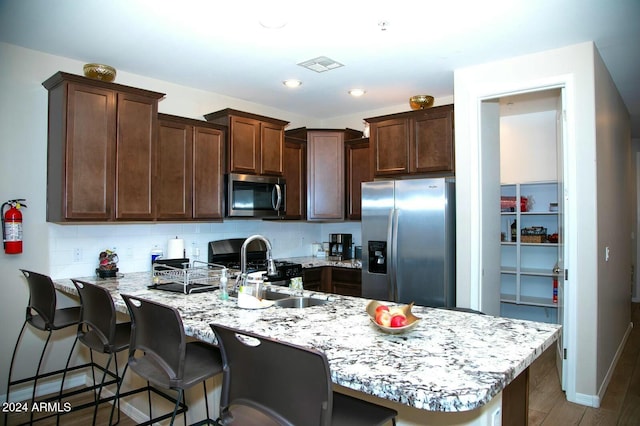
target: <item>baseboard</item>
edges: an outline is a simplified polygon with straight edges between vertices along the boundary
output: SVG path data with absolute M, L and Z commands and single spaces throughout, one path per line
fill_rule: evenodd
M 37 388 L 36 397 L 39 397 L 47 395 L 56 394 L 60 391 L 60 387 L 62 378 L 61 375 L 59 378 L 46 380 L 46 379 L 39 380 Z M 11 392 L 9 393 L 11 402 L 26 401 L 32 399 L 33 385 L 28 383 L 21 386 L 12 386 Z M 86 373 L 78 372 L 73 373 L 68 373 L 65 379 L 65 383 L 64 390 L 70 389 L 76 387 L 85 385 L 88 377 Z M 6 393 L 0 396 L 2 401 L 6 401 L 7 397 Z
M 597 408 L 600 406 L 600 399 L 598 395 L 592 395 L 579 393 L 575 393 L 575 400 L 570 400 L 570 402 L 590 407 Z
M 630 322 L 624 335 L 622 340 L 619 345 L 612 361 L 601 385 L 599 389 L 597 397 L 598 399 L 598 405 L 593 407 L 598 408 L 600 404 L 599 403 L 604 397 L 604 395 L 612 378 L 615 369 L 621 356 L 630 334 L 633 328 L 633 323 Z
M 133 405 L 126 401 L 122 400 L 120 402 L 120 412 L 125 415 L 138 424 L 143 423 L 149 420 L 148 414 L 140 410 Z M 102 397 L 108 397 L 116 395 L 109 390 L 105 388 L 102 392 Z M 87 386 L 91 385 L 92 382 L 87 375 Z

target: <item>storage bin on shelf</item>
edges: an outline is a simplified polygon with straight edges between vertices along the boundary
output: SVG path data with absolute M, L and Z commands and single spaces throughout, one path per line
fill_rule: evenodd
M 535 227 L 523 228 L 521 231 L 521 243 L 543 243 L 547 241 L 547 228 L 539 226 L 533 226 Z
M 501 212 L 516 212 L 516 207 L 517 197 L 513 196 L 501 196 Z M 529 211 L 529 197 L 520 197 L 520 211 L 525 212 Z

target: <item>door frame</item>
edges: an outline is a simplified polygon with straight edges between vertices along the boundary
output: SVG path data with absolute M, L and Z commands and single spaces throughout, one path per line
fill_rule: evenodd
M 563 344 L 567 354 L 563 370 L 566 381 L 563 386 L 569 401 L 575 400 L 576 392 L 577 337 L 575 326 L 577 319 L 577 290 L 573 278 L 576 274 L 570 272 L 577 264 L 577 214 L 576 197 L 570 194 L 576 194 L 577 148 L 574 132 L 575 126 L 574 113 L 574 84 L 572 75 L 561 75 L 533 81 L 518 81 L 472 90 L 468 101 L 476 110 L 477 122 L 469 130 L 470 140 L 477 140 L 478 178 L 471 186 L 471 204 L 478 206 L 478 211 L 483 212 L 485 203 L 483 192 L 488 182 L 483 181 L 483 169 L 495 167 L 495 163 L 490 163 L 483 154 L 485 149 L 494 150 L 493 146 L 484 147 L 482 137 L 483 133 L 481 112 L 483 102 L 518 94 L 557 89 L 564 91 L 563 106 L 565 117 L 565 125 L 563 145 L 563 178 L 565 190 L 564 211 L 564 225 L 565 239 L 564 254 L 565 270 L 569 272 L 564 283 L 564 299 Z M 482 230 L 484 219 L 481 215 L 476 215 L 472 220 L 471 228 L 477 231 L 472 233 L 475 243 L 471 245 L 471 279 L 469 300 L 471 307 L 482 310 L 484 300 L 501 297 L 495 283 L 488 283 L 485 290 L 484 263 L 496 260 L 483 257 L 481 249 L 483 245 L 483 234 Z M 490 193 L 487 202 L 491 200 Z

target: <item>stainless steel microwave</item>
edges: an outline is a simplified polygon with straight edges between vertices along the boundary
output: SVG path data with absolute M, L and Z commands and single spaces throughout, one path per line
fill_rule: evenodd
M 286 210 L 286 188 L 285 179 L 280 177 L 262 176 L 239 174 L 227 174 L 226 179 L 227 194 L 226 213 L 228 217 L 257 217 L 261 218 L 270 217 L 284 217 Z

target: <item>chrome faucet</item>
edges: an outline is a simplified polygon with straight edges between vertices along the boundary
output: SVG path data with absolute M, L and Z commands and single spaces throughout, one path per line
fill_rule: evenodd
M 260 240 L 264 242 L 266 246 L 267 250 L 267 273 L 270 275 L 275 274 L 276 270 L 275 267 L 275 263 L 272 256 L 272 248 L 271 244 L 267 238 L 261 235 L 252 235 L 245 240 L 241 247 L 240 260 L 240 276 L 239 274 L 240 285 L 244 285 L 246 283 L 247 275 L 247 248 L 250 243 L 255 240 Z

